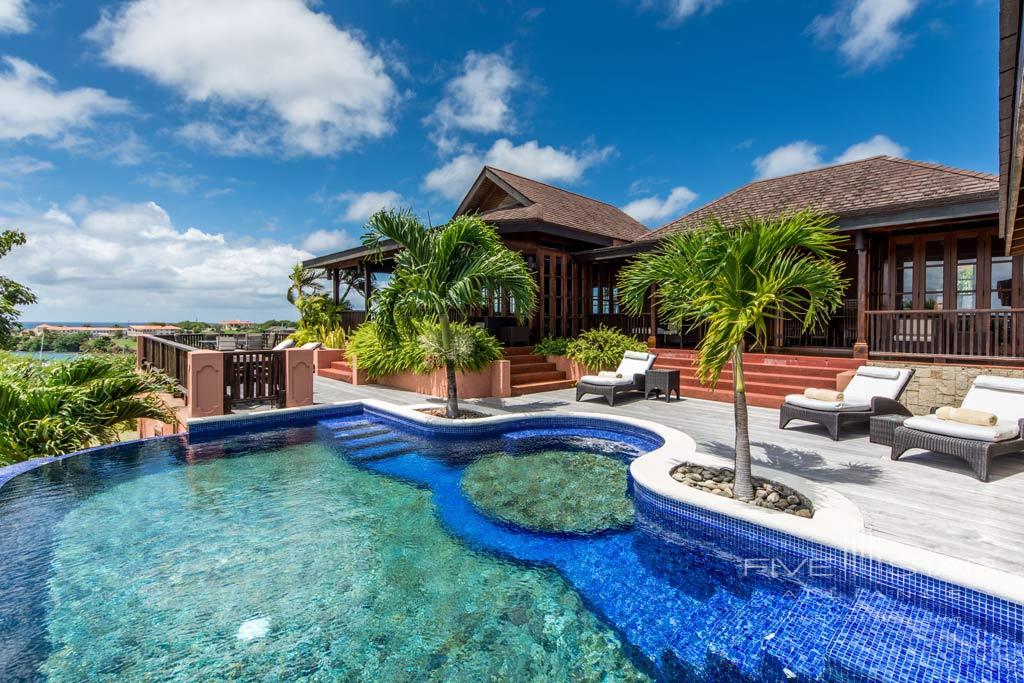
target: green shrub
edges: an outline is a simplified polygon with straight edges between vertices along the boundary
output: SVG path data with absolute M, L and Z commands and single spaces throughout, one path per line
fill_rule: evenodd
M 424 374 L 443 366 L 445 358 L 440 341 L 440 326 L 435 323 L 417 323 L 415 334 L 402 335 L 396 342 L 388 343 L 381 339 L 375 324 L 371 321 L 361 325 L 351 334 L 346 348 L 349 356 L 356 359 L 359 369 L 372 378 L 408 371 Z M 462 323 L 451 323 L 453 359 L 458 370 L 475 371 L 483 369 L 493 361 L 502 358 L 502 349 L 497 340 L 485 330 Z
M 569 342 L 567 349 L 569 357 L 579 362 L 590 371 L 613 370 L 618 366 L 625 351 L 647 351 L 646 343 L 624 334 L 617 330 L 603 326 L 586 331 L 577 338 Z
M 549 356 L 566 356 L 568 353 L 568 346 L 571 339 L 563 337 L 552 337 L 550 336 L 545 338 L 533 348 L 534 355 Z

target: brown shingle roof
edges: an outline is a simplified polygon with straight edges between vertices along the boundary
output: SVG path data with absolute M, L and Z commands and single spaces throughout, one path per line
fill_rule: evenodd
M 649 234 L 646 239 L 655 239 L 698 226 L 711 216 L 728 221 L 750 216 L 762 216 L 806 208 L 812 208 L 841 218 L 889 211 L 993 199 L 998 195 L 998 179 L 994 175 L 886 156 L 879 156 L 861 160 L 750 183 L 665 225 Z
M 531 203 L 525 206 L 513 206 L 501 207 L 481 212 L 481 216 L 490 221 L 536 220 L 625 241 L 634 241 L 647 235 L 649 231 L 646 227 L 614 206 L 559 188 L 492 167 L 485 167 L 485 172 L 489 171 L 506 183 Z

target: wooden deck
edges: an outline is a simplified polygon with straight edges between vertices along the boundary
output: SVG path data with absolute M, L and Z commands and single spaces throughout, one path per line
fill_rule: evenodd
M 977 482 L 965 463 L 949 457 L 930 454 L 909 455 L 896 463 L 889 460 L 889 448 L 868 442 L 866 426 L 835 443 L 829 439 L 823 428 L 795 423 L 788 429 L 779 431 L 777 410 L 751 407 L 750 428 L 756 472 L 770 477 L 772 470 L 790 472 L 835 487 L 859 507 L 869 530 L 875 534 L 1024 576 L 1024 455 L 1003 457 L 994 461 L 990 483 Z M 574 390 L 561 390 L 504 399 L 479 399 L 465 402 L 511 412 L 538 411 L 573 411 L 624 415 L 654 421 L 682 430 L 694 438 L 700 451 L 722 457 L 724 463 L 732 458 L 733 427 L 732 404 L 688 398 L 666 404 L 663 400 L 622 397 L 612 409 L 598 396 L 574 403 Z M 441 400 L 374 385 L 356 386 L 317 377 L 314 395 L 317 403 L 373 398 L 404 404 Z

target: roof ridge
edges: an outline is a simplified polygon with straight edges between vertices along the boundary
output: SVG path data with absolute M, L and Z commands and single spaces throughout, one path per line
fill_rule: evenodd
M 613 208 L 631 219 L 635 221 L 635 219 L 627 214 L 619 207 L 607 202 L 570 190 L 525 176 L 509 171 L 485 164 L 485 168 L 507 174 L 531 182 L 539 184 L 564 193 L 573 195 L 592 202 Z M 643 224 L 636 221 L 639 226 Z M 645 226 L 645 230 L 650 230 Z
M 969 177 L 977 179 L 981 179 L 998 180 L 998 176 L 980 171 L 975 171 L 933 162 L 927 162 L 887 155 L 881 155 L 885 160 L 897 163 L 901 163 L 920 167 Z

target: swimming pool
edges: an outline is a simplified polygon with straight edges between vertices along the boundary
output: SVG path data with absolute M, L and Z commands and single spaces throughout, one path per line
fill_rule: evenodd
M 438 429 L 403 412 L 354 404 L 300 413 L 202 424 L 188 439 L 170 438 L 89 451 L 21 473 L 0 488 L 0 631 L 0 679 L 289 680 L 640 680 L 1015 681 L 1024 679 L 1024 650 L 1020 606 L 871 561 L 865 561 L 667 499 L 627 479 L 627 463 L 663 445 L 658 433 L 622 421 L 568 416 L 528 417 Z M 490 495 L 500 482 L 519 495 Z

